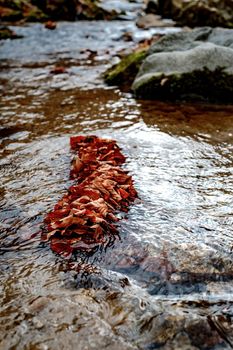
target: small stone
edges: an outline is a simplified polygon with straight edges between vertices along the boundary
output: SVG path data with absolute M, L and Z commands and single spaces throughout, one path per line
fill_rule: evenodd
M 35 316 L 32 320 L 32 322 L 35 328 L 38 329 L 42 329 L 44 326 L 44 324 L 36 317 Z
M 66 73 L 67 72 L 65 67 L 61 66 L 57 66 L 53 68 L 50 72 L 50 73 L 55 75 L 62 74 Z
M 33 301 L 28 308 L 29 310 L 29 312 L 33 313 L 37 313 L 43 310 L 48 304 L 50 300 L 48 299 L 50 298 L 44 297 L 39 297 Z
M 44 26 L 46 29 L 52 30 L 56 29 L 57 25 L 56 22 L 51 21 L 47 21 Z
M 155 27 L 171 27 L 175 25 L 175 22 L 174 22 L 170 20 L 164 20 L 158 15 L 152 14 L 148 14 L 146 15 L 138 18 L 136 25 L 140 28 L 147 29 Z

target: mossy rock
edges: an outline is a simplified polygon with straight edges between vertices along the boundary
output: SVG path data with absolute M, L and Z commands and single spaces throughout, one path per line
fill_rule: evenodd
M 233 28 L 233 1 L 231 0 L 168 0 L 158 0 L 158 12 L 164 17 L 172 18 L 178 25 L 182 26 L 186 25 L 192 27 L 210 26 L 215 27 L 220 27 Z
M 21 37 L 23 36 L 18 35 L 13 31 L 9 28 L 4 26 L 5 27 L 0 27 L 0 40 L 13 39 L 23 38 Z
M 182 26 L 184 25 L 188 25 L 191 27 L 209 26 L 214 27 L 218 27 L 233 28 L 233 1 L 223 0 L 219 1 L 209 0 L 206 2 L 198 0 L 200 1 L 191 1 L 184 6 L 176 18 L 177 24 Z
M 132 88 L 138 98 L 164 100 L 208 100 L 212 102 L 232 102 L 233 90 L 233 49 L 229 47 L 225 47 L 209 43 L 204 43 L 191 49 L 184 51 L 163 52 L 155 53 L 147 57 L 143 63 L 137 76 L 132 86 Z
M 13 21 L 11 22 L 17 21 L 23 18 L 22 12 L 19 10 L 15 10 L 11 8 L 5 7 L 0 6 L 0 19 L 3 21 Z
M 98 0 L 0 0 L 0 17 L 2 20 L 15 22 L 22 19 L 26 19 L 26 21 L 44 21 L 49 19 L 58 20 L 76 20 L 77 18 L 81 19 L 98 20 L 111 19 L 116 17 L 117 13 L 114 11 L 108 11 L 101 7 L 101 2 Z
M 137 87 L 136 92 L 137 98 L 155 100 L 163 100 L 178 101 L 182 100 L 189 101 L 203 101 L 223 103 L 231 103 L 233 94 L 233 76 L 226 73 L 221 68 L 217 68 L 214 72 L 206 68 L 205 69 L 193 71 L 192 73 L 186 73 L 182 74 L 176 73 L 169 75 L 160 74 L 152 76 L 148 80 L 146 84 L 143 84 Z
M 26 19 L 26 21 L 31 22 L 44 21 L 48 19 L 48 17 L 41 9 L 34 5 L 29 1 L 25 0 L 15 0 L 11 1 L 7 0 L 6 1 L 0 0 L 0 17 L 3 21 L 7 21 L 14 22 L 22 19 Z
M 48 20 L 49 17 L 43 12 L 35 6 L 31 6 L 31 7 L 25 9 L 23 13 L 23 15 L 27 22 L 37 22 L 44 21 Z
M 25 0 L 0 0 L 0 6 L 8 8 L 15 10 L 22 10 L 22 7 L 25 2 L 29 2 Z
M 20 20 L 23 18 L 23 12 L 22 14 L 23 5 L 23 1 L 21 0 L 0 0 L 0 17 L 2 21 L 10 21 L 12 22 Z
M 41 8 L 49 17 L 50 18 L 54 20 L 70 20 L 72 21 L 76 19 L 76 1 L 74 0 L 47 0 L 42 4 L 41 5 L 39 0 L 36 1 L 37 6 Z
M 130 86 L 132 83 L 139 70 L 140 66 L 142 62 L 145 58 L 147 54 L 147 50 L 141 50 L 143 51 L 134 52 L 126 56 L 117 64 L 110 68 L 105 72 L 104 77 L 105 82 L 109 85 L 121 85 Z

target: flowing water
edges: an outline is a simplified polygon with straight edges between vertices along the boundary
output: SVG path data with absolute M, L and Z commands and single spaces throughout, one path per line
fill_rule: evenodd
M 99 22 L 60 23 L 55 31 L 48 31 L 40 24 L 14 28 L 25 38 L 1 43 L 1 91 L 0 164 L 1 168 L 0 199 L 1 210 L 0 281 L 1 294 L 0 349 L 44 350 L 49 349 L 125 349 L 231 349 L 233 342 L 233 269 L 232 256 L 233 238 L 232 234 L 233 212 L 232 206 L 233 184 L 233 107 L 135 101 L 132 95 L 104 85 L 101 74 L 110 64 L 116 62 L 118 53 L 151 34 L 137 30 L 132 22 Z M 127 159 L 126 167 L 133 177 L 140 199 L 133 204 L 129 213 L 119 224 L 119 234 L 109 247 L 90 256 L 81 253 L 71 265 L 53 254 L 49 247 L 40 243 L 40 228 L 44 217 L 72 183 L 69 179 L 70 158 L 69 137 L 77 134 L 91 134 L 116 139 Z M 50 72 L 55 65 L 66 67 L 64 74 L 55 75 Z M 124 42 L 124 32 L 131 32 L 134 42 Z

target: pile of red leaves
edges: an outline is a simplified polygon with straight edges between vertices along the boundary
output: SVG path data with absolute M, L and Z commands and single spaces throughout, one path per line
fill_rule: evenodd
M 133 185 L 132 177 L 127 172 L 120 167 L 125 162 L 125 158 L 114 140 L 101 139 L 95 136 L 75 136 L 70 139 L 71 150 L 75 153 L 71 166 L 71 178 L 76 180 L 76 183 L 68 189 L 68 193 L 63 196 L 55 206 L 53 211 L 48 214 L 44 220 L 45 226 L 42 233 L 42 241 L 50 241 L 51 250 L 65 257 L 69 258 L 76 250 L 86 250 L 90 251 L 98 245 L 105 244 L 108 242 L 110 236 L 117 234 L 117 230 L 114 224 L 119 219 L 114 215 L 120 211 L 127 212 L 130 204 L 137 197 L 137 193 Z

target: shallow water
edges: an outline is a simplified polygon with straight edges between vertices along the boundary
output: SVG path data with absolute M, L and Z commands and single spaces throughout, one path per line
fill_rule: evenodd
M 73 23 L 59 23 L 57 31 L 47 31 L 39 24 L 14 28 L 25 38 L 0 44 L 2 102 L 1 100 L 0 155 L 1 177 L 0 191 L 1 201 L 1 262 L 0 279 L 1 283 L 0 328 L 1 349 L 179 349 L 230 349 L 233 343 L 233 294 L 232 231 L 233 216 L 232 205 L 233 183 L 233 107 L 165 103 L 136 101 L 132 95 L 104 85 L 100 75 L 110 63 L 117 61 L 117 52 L 136 44 L 123 41 L 122 33 L 131 31 L 136 42 L 151 32 L 138 31 L 132 22 L 79 22 Z M 69 136 L 76 134 L 93 134 L 116 139 L 127 159 L 126 167 L 133 176 L 140 198 L 119 225 L 120 236 L 104 251 L 97 251 L 92 257 L 81 253 L 73 264 L 69 265 L 50 251 L 49 246 L 41 246 L 39 231 L 44 217 L 71 184 L 69 177 L 70 158 L 69 149 Z M 56 76 L 50 73 L 55 64 L 65 66 L 67 71 Z

